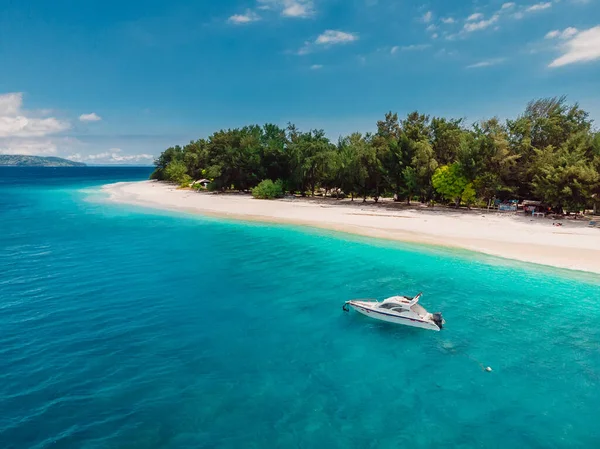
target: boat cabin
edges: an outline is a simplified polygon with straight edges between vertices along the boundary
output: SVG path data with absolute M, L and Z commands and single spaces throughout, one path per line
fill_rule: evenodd
M 427 316 L 428 312 L 424 308 L 417 303 L 421 295 L 419 295 L 414 298 L 410 298 L 402 296 L 397 296 L 388 298 L 379 304 L 378 308 L 390 310 L 399 313 L 408 312 L 412 312 L 422 317 Z

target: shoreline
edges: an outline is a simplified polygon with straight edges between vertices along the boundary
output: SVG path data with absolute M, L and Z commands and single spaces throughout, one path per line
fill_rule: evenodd
M 104 185 L 101 190 L 108 194 L 111 202 L 246 221 L 305 226 L 368 237 L 466 250 L 503 258 L 566 269 L 600 274 L 600 229 L 587 228 L 584 222 L 567 222 L 561 227 L 553 227 L 551 220 L 489 212 L 450 211 L 445 209 L 421 210 L 405 207 L 391 207 L 381 204 L 331 200 L 306 199 L 257 200 L 246 194 L 216 194 L 177 189 L 175 186 L 154 181 L 139 181 Z

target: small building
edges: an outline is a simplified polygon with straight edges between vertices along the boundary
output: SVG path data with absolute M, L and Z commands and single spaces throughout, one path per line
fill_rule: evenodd
M 498 211 L 507 212 L 516 212 L 518 207 L 518 200 L 506 200 L 504 201 L 498 200 L 495 201 L 495 206 L 497 207 Z
M 545 208 L 543 206 L 541 201 L 533 200 L 523 200 L 521 204 L 519 205 L 523 210 L 525 214 L 532 214 L 545 211 Z

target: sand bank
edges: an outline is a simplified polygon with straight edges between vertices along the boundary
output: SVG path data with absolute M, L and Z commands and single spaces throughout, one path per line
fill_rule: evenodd
M 246 220 L 303 225 L 373 237 L 416 243 L 423 243 L 464 249 L 501 257 L 562 268 L 600 273 L 600 229 L 587 228 L 586 223 L 565 221 L 562 227 L 552 226 L 552 221 L 544 218 L 531 219 L 522 215 L 474 212 L 455 212 L 445 209 L 408 209 L 404 207 L 384 206 L 367 203 L 329 200 L 289 199 L 270 201 L 253 199 L 250 195 L 200 193 L 187 190 L 180 190 L 171 185 L 150 181 L 111 184 L 103 187 L 111 201 L 169 210 L 174 210 Z

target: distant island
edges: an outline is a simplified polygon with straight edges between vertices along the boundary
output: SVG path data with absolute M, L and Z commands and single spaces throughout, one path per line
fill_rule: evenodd
M 57 157 L 47 157 L 23 155 L 0 155 L 0 166 L 17 166 L 40 167 L 81 167 L 86 166 L 86 164 Z

